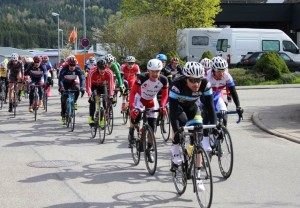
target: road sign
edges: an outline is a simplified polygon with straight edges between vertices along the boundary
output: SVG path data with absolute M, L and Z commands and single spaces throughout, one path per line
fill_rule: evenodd
M 89 46 L 90 43 L 88 39 L 87 38 L 83 38 L 81 41 L 81 45 L 85 48 Z

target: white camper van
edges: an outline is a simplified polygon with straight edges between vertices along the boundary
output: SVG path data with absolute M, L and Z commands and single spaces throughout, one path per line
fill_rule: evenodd
M 216 55 L 221 56 L 226 59 L 231 67 L 236 66 L 243 56 L 250 52 L 261 51 L 277 51 L 286 52 L 289 56 L 295 60 L 299 60 L 300 58 L 299 50 L 297 46 L 288 35 L 286 35 L 283 31 L 276 29 L 261 29 L 239 28 L 224 28 L 220 33 L 217 42 L 216 51 L 217 49 Z
M 178 39 L 177 51 L 179 55 L 183 60 L 188 61 L 199 61 L 202 56 L 203 52 L 210 51 L 214 56 L 216 52 L 216 45 L 219 33 L 221 32 L 222 28 L 186 28 L 184 29 L 179 29 L 177 32 L 177 41 Z

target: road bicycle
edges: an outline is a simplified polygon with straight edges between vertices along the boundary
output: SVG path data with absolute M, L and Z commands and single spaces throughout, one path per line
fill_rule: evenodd
M 74 90 L 69 89 L 63 92 L 63 96 L 65 96 L 67 97 L 66 104 L 66 109 L 65 116 L 67 129 L 68 128 L 70 127 L 71 132 L 73 132 L 75 127 L 75 119 L 76 115 L 74 105 L 75 101 L 74 103 L 75 92 L 77 92 L 78 91 Z
M 16 117 L 16 111 L 17 107 L 21 100 L 20 96 L 19 95 L 18 82 L 14 82 L 13 96 L 12 101 L 12 108 L 13 116 Z
M 125 111 L 121 111 L 123 120 L 123 123 L 124 125 L 128 123 L 127 122 L 129 118 L 130 113 L 130 109 L 128 105 L 128 100 L 130 89 L 127 89 L 126 92 L 127 93 L 123 95 L 126 95 L 126 102 L 125 100 L 126 104 L 126 109 Z
M 95 96 L 94 97 L 96 98 L 95 105 L 96 110 L 94 114 L 94 124 L 90 127 L 91 131 L 92 138 L 95 138 L 98 130 L 98 136 L 100 145 L 101 144 L 103 144 L 105 139 L 106 133 L 106 122 L 105 109 L 103 105 L 103 99 L 105 99 L 105 94 L 99 94 L 98 96 L 96 91 L 94 92 Z
M 171 127 L 169 116 L 169 112 L 168 108 L 166 108 L 167 112 L 167 114 L 166 115 L 162 115 L 162 114 L 160 111 L 159 113 L 157 121 L 157 126 L 160 126 L 160 131 L 164 141 L 166 142 L 168 141 L 170 137 Z
M 31 85 L 33 92 L 33 101 L 32 105 L 34 114 L 34 119 L 36 122 L 37 118 L 37 112 L 39 108 L 39 94 L 38 90 L 40 86 L 42 91 L 43 90 L 41 85 L 37 85 L 35 84 L 36 85 Z
M 143 110 L 139 109 L 142 119 L 142 126 L 140 129 L 140 121 L 139 123 L 134 125 L 134 141 L 132 146 L 131 147 L 131 154 L 135 165 L 138 165 L 140 161 L 141 152 L 144 152 L 144 156 L 146 167 L 150 175 L 154 175 L 156 171 L 157 165 L 157 149 L 155 136 L 151 127 L 148 122 L 148 119 L 147 114 L 153 112 L 159 112 L 159 108 L 158 110 L 147 109 Z
M 43 107 L 45 112 L 47 112 L 48 108 L 48 96 L 47 91 L 49 87 L 49 86 L 45 89 L 43 89 L 43 101 L 42 99 L 43 103 Z
M 203 148 L 201 142 L 203 139 L 203 129 L 211 128 L 215 128 L 217 125 L 205 125 L 199 124 L 196 126 L 184 126 L 179 129 L 180 139 L 180 154 L 182 161 L 181 165 L 177 165 L 172 162 L 171 168 L 173 181 L 178 194 L 182 195 L 186 189 L 188 180 L 192 179 L 193 188 L 193 192 L 196 193 L 197 200 L 201 208 L 202 207 L 209 208 L 211 205 L 213 197 L 213 185 L 212 174 L 209 157 L 205 150 Z M 197 187 L 197 180 L 201 179 L 206 190 L 200 191 Z M 200 171 L 200 179 L 199 176 L 198 171 Z
M 5 80 L 0 79 L 0 87 L 1 91 L 0 96 L 1 101 L 0 108 L 2 111 L 3 105 L 4 104 L 6 103 L 6 89 L 7 91 L 6 87 L 6 83 Z
M 112 134 L 113 128 L 114 119 L 113 116 L 113 106 L 114 104 L 109 102 L 106 109 L 107 109 L 106 112 L 106 121 L 107 133 L 108 135 Z

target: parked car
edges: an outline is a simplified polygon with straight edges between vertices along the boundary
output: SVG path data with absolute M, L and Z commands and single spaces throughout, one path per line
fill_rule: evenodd
M 249 53 L 243 57 L 237 65 L 237 67 L 246 68 L 252 68 L 264 53 L 267 53 L 265 52 L 260 52 L 262 51 L 258 52 Z M 277 52 L 280 57 L 285 61 L 288 67 L 291 72 L 300 71 L 300 62 L 296 61 L 295 61 L 289 56 L 286 53 L 282 52 Z

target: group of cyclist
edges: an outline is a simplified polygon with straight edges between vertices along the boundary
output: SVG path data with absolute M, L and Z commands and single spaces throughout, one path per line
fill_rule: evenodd
M 65 62 L 60 65 L 58 77 L 58 85 L 61 96 L 61 123 L 66 124 L 65 116 L 67 95 L 63 92 L 67 90 L 75 90 L 74 105 L 74 110 L 78 109 L 77 102 L 80 91 L 82 96 L 87 92 L 89 105 L 89 125 L 94 126 L 94 119 L 96 95 L 103 94 L 107 94 L 108 98 L 102 105 L 106 106 L 115 102 L 114 97 L 115 89 L 119 87 L 122 98 L 121 112 L 130 109 L 130 122 L 128 140 L 130 149 L 134 141 L 133 135 L 134 125 L 141 121 L 140 109 L 148 109 L 159 110 L 162 115 L 166 115 L 169 110 L 169 115 L 173 132 L 173 138 L 171 150 L 172 156 L 172 163 L 176 165 L 182 163 L 179 150 L 180 137 L 179 139 L 179 128 L 185 125 L 216 124 L 217 120 L 217 116 L 224 116 L 226 126 L 227 119 L 226 115 L 227 109 L 227 103 L 232 98 L 235 104 L 237 113 L 242 117 L 243 111 L 240 105 L 239 99 L 232 76 L 228 73 L 228 63 L 221 57 L 214 57 L 212 60 L 205 58 L 198 62 L 187 62 L 182 69 L 179 63 L 179 58 L 175 57 L 171 58 L 170 63 L 167 64 L 167 56 L 163 54 L 159 54 L 154 58 L 149 60 L 147 64 L 147 72 L 141 73 L 140 68 L 136 61 L 135 57 L 131 56 L 126 57 L 125 62 L 121 65 L 117 62 L 115 57 L 108 53 L 105 57 L 97 61 L 94 57 L 89 58 L 85 66 L 85 70 L 81 69 L 75 56 L 69 56 Z M 17 54 L 12 54 L 11 59 L 7 64 L 0 63 L 2 80 L 2 71 L 7 68 L 7 72 L 5 76 L 9 91 L 9 111 L 11 111 L 12 105 L 12 93 L 15 81 L 18 83 L 19 92 L 22 93 L 24 76 L 29 76 L 31 85 L 39 84 L 40 108 L 42 105 L 42 88 L 47 89 L 48 85 L 53 85 L 53 68 L 47 57 L 42 57 L 36 56 L 25 65 Z M 157 113 L 148 113 L 148 123 L 155 132 L 156 126 Z M 206 151 L 211 151 L 208 135 L 208 131 L 204 129 L 202 145 Z M 30 91 L 29 111 L 32 112 L 32 101 L 33 95 Z M 150 152 L 146 152 L 149 162 L 153 161 L 153 157 Z M 203 190 L 203 185 L 201 181 L 197 181 L 198 188 Z M 226 89 L 227 97 L 228 101 L 224 100 L 224 89 Z M 152 144 L 147 144 L 150 149 Z M 219 131 L 214 129 L 216 133 Z

